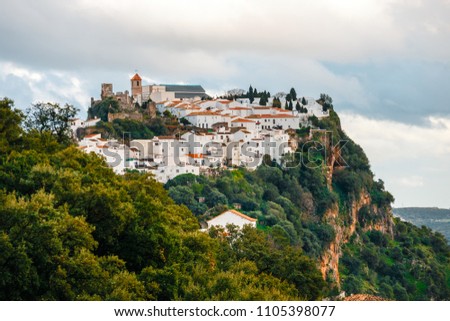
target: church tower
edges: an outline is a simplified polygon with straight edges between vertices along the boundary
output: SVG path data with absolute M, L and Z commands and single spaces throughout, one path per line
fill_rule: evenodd
M 142 97 L 142 80 L 140 76 L 136 73 L 131 79 L 131 93 L 134 100 L 134 101 L 139 102 L 141 101 Z

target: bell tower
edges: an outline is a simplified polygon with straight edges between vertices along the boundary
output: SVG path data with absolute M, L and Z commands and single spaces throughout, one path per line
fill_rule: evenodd
M 134 100 L 136 101 L 140 101 L 142 96 L 142 80 L 138 73 L 134 73 L 136 74 L 131 78 L 131 94 Z

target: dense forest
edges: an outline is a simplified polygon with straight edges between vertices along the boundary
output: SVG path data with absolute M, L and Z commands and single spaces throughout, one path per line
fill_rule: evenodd
M 318 300 L 336 295 L 343 289 L 347 293 L 366 293 L 399 300 L 450 300 L 450 250 L 442 235 L 393 218 L 389 207 L 393 198 L 385 189 L 382 181 L 374 181 L 367 158 L 361 148 L 349 139 L 341 129 L 337 114 L 332 109 L 328 118 L 316 124 L 334 135 L 331 143 L 316 133 L 315 141 L 319 143 L 312 154 L 307 136 L 300 132 L 298 153 L 282 167 L 268 160 L 253 173 L 243 168 L 220 172 L 210 177 L 186 175 L 180 176 L 163 186 L 146 174 L 132 172 L 118 177 L 98 155 L 81 153 L 70 141 L 59 141 L 51 131 L 38 131 L 31 127 L 24 128 L 25 116 L 14 107 L 12 100 L 2 99 L 0 106 L 0 300 Z M 213 228 L 208 234 L 200 231 L 200 223 L 228 208 L 237 208 L 244 213 L 258 219 L 258 228 L 233 229 L 230 225 L 228 233 Z M 341 149 L 335 147 L 335 141 L 348 141 Z M 338 248 L 337 256 L 329 249 Z M 332 264 L 336 258 L 339 265 Z

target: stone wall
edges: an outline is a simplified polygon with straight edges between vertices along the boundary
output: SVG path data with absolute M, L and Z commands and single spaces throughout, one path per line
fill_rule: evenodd
M 132 112 L 128 113 L 108 113 L 108 122 L 113 122 L 113 120 L 118 119 L 127 119 L 139 121 L 143 121 L 143 115 L 139 113 L 135 112 Z

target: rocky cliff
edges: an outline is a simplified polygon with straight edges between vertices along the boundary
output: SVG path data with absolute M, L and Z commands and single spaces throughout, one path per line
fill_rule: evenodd
M 386 204 L 381 208 L 373 202 L 367 187 L 363 187 L 356 195 L 353 195 L 344 201 L 340 200 L 335 202 L 325 213 L 323 217 L 323 221 L 332 226 L 335 232 L 334 238 L 329 244 L 328 248 L 325 249 L 320 259 L 320 269 L 324 278 L 335 282 L 338 287 L 340 287 L 339 260 L 342 255 L 342 246 L 349 241 L 351 237 L 357 234 L 357 227 L 364 232 L 371 230 L 376 230 L 388 234 L 392 237 L 394 224 L 390 204 Z M 335 172 L 338 172 L 352 169 L 342 165 L 348 165 L 342 157 L 342 151 L 338 143 L 336 146 L 332 140 L 323 139 L 322 142 L 325 146 L 327 151 L 325 169 L 325 176 L 328 188 L 332 193 L 333 189 L 333 179 Z M 335 135 L 339 137 L 339 131 L 342 131 L 339 120 L 334 125 Z M 367 220 L 361 212 L 362 209 L 371 214 L 371 219 Z

